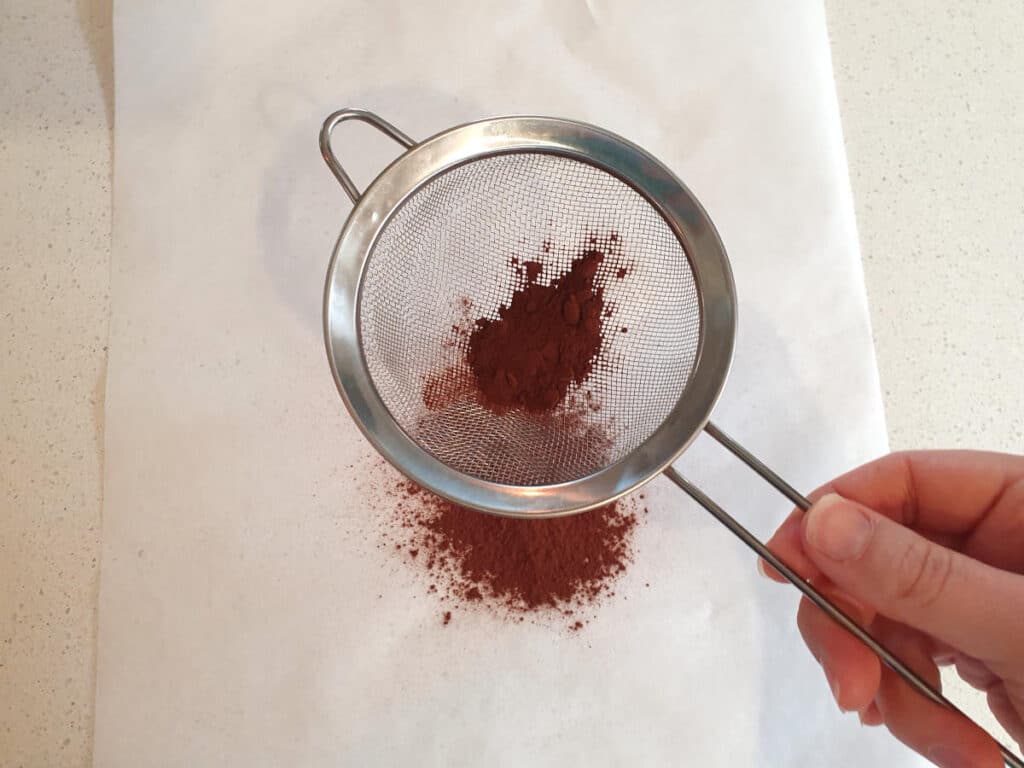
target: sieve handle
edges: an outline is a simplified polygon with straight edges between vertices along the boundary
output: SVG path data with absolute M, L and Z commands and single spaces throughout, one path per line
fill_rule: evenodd
M 326 163 L 353 203 L 357 203 L 361 194 L 335 154 L 331 145 L 331 135 L 338 125 L 348 120 L 357 120 L 371 125 L 407 149 L 414 147 L 416 143 L 399 129 L 376 114 L 362 109 L 347 108 L 336 111 L 327 117 L 320 132 L 319 142 L 322 155 Z
M 804 579 L 700 489 L 684 477 L 670 465 L 663 473 L 742 541 L 748 547 L 768 563 L 836 623 L 875 653 L 885 665 L 897 674 L 922 696 L 959 714 L 973 724 L 981 727 L 931 685 L 823 594 L 809 581 Z M 704 430 L 756 472 L 797 506 L 805 511 L 811 507 L 810 501 L 715 425 L 708 423 Z M 1005 746 L 996 742 L 1007 768 L 1024 768 L 1024 762 Z

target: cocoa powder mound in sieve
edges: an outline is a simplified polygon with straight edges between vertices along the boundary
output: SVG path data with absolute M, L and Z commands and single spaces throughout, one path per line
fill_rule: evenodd
M 615 314 L 616 306 L 604 298 L 609 281 L 623 281 L 635 268 L 624 256 L 622 239 L 615 232 L 603 237 L 594 234 L 573 251 L 559 248 L 561 264 L 571 257 L 567 271 L 550 277 L 552 243 L 545 240 L 540 258 L 546 261 L 510 258 L 508 280 L 514 289 L 510 298 L 495 311 L 476 317 L 478 309 L 469 298 L 462 297 L 455 308 L 456 317 L 441 345 L 456 352 L 459 359 L 424 376 L 421 398 L 428 411 L 439 411 L 455 403 L 474 401 L 499 414 L 512 410 L 540 417 L 571 413 L 584 397 L 587 406 L 599 410 L 601 404 L 592 399 L 593 393 L 578 389 L 598 366 L 608 370 L 614 362 L 604 359 L 606 332 L 627 333 L 628 327 L 605 329 L 605 322 Z
M 603 286 L 595 279 L 606 256 L 599 249 L 586 250 L 573 261 L 569 271 L 545 285 L 537 281 L 543 268 L 539 261 L 524 262 L 525 282 L 513 295 L 509 303 L 500 307 L 497 319 L 480 318 L 469 338 L 467 357 L 485 404 L 498 411 L 518 406 L 530 412 L 549 412 L 564 400 L 570 385 L 581 383 L 590 372 L 602 345 Z

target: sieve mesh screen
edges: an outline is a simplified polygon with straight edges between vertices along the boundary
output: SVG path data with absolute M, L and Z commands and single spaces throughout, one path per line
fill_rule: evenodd
M 680 241 L 656 209 L 633 188 L 604 170 L 566 156 L 523 151 L 478 159 L 442 173 L 415 191 L 382 230 L 367 260 L 359 292 L 358 323 L 361 347 L 372 382 L 395 421 L 416 443 L 452 469 L 481 479 L 516 486 L 536 486 L 577 480 L 614 463 L 640 446 L 661 424 L 682 395 L 695 362 L 701 340 L 701 310 L 693 273 Z M 610 316 L 604 319 L 602 350 L 587 380 L 572 388 L 556 414 L 540 416 L 517 409 L 495 414 L 466 393 L 427 408 L 423 390 L 434 385 L 454 393 L 472 376 L 465 361 L 465 348 L 453 327 L 465 328 L 467 320 L 497 316 L 500 305 L 509 303 L 515 287 L 509 260 L 538 260 L 544 264 L 541 283 L 568 271 L 574 259 L 587 247 L 607 252 L 599 277 Z

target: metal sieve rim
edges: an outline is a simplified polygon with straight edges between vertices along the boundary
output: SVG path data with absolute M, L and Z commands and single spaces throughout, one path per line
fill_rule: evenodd
M 360 197 L 346 185 L 355 202 L 333 251 L 326 278 L 323 313 L 326 352 L 336 385 L 354 421 L 374 447 L 391 463 L 418 484 L 461 505 L 500 515 L 531 517 L 570 514 L 606 504 L 643 485 L 670 465 L 703 429 L 724 386 L 732 357 L 736 323 L 735 289 L 726 253 L 712 222 L 695 196 L 671 171 L 643 149 L 621 137 L 591 125 L 566 119 L 530 116 L 500 117 L 457 126 L 416 145 L 402 140 L 405 136 L 372 114 L 360 113 L 349 116 L 369 121 L 410 147 L 381 173 Z M 694 275 L 701 308 L 702 329 L 699 350 L 689 382 L 663 424 L 638 447 L 618 462 L 582 478 L 560 484 L 524 487 L 486 481 L 451 469 L 413 441 L 393 418 L 370 377 L 362 349 L 358 322 L 364 269 L 377 239 L 404 202 L 430 181 L 457 166 L 491 156 L 510 153 L 548 153 L 593 165 L 632 187 L 652 205 L 682 243 Z M 320 144 L 337 166 L 329 145 L 330 132 L 341 113 L 334 113 L 325 125 Z

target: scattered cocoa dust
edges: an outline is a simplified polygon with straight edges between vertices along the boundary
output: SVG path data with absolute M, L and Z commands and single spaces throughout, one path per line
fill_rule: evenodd
M 633 538 L 639 520 L 628 501 L 611 504 L 582 514 L 535 520 L 494 516 L 458 506 L 424 490 L 408 480 L 397 479 L 387 494 L 395 501 L 394 517 L 383 533 L 386 547 L 402 554 L 408 563 L 422 570 L 428 581 L 428 592 L 437 593 L 455 609 L 477 606 L 514 621 L 523 621 L 528 615 L 540 613 L 571 618 L 569 630 L 581 630 L 600 599 L 615 595 L 614 584 L 631 563 Z M 442 624 L 450 623 L 453 610 L 444 610 Z

